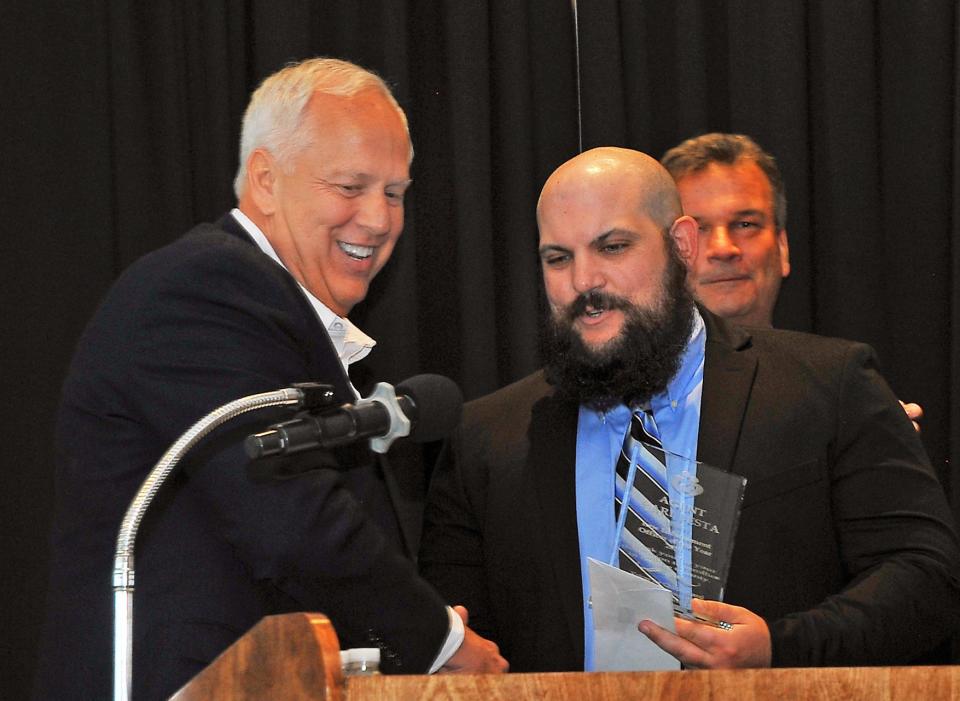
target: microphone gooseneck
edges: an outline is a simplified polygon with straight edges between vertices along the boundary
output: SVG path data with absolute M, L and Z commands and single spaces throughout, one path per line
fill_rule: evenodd
M 215 428 L 244 413 L 269 407 L 286 406 L 308 412 L 293 421 L 275 425 L 267 432 L 248 437 L 245 443 L 246 451 L 268 454 L 297 452 L 331 444 L 340 445 L 371 436 L 371 448 L 384 453 L 394 439 L 408 435 L 419 441 L 437 440 L 451 430 L 459 421 L 462 408 L 462 396 L 456 384 L 441 375 L 418 375 L 400 384 L 396 390 L 382 382 L 370 396 L 351 405 L 333 407 L 334 395 L 332 386 L 313 383 L 303 383 L 287 388 L 241 398 L 217 408 L 192 425 L 167 451 L 149 473 L 127 510 L 117 536 L 113 576 L 114 609 L 113 688 L 115 701 L 129 701 L 132 687 L 133 596 L 135 579 L 134 550 L 137 532 L 148 507 L 161 487 L 188 451 Z M 276 427 L 292 425 L 285 435 L 276 434 Z

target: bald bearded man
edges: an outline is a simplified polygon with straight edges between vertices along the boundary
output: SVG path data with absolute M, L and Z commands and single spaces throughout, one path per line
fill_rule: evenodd
M 695 610 L 732 623 L 730 631 L 678 619 L 676 635 L 638 620 L 644 634 L 689 667 L 896 664 L 915 660 L 946 638 L 960 616 L 957 539 L 945 497 L 913 429 L 878 371 L 872 351 L 862 344 L 773 329 L 744 330 L 695 305 L 686 286 L 686 271 L 698 257 L 697 221 L 682 214 L 677 189 L 666 171 L 651 157 L 627 149 L 600 148 L 572 158 L 549 177 L 539 200 L 540 257 L 550 311 L 546 368 L 466 407 L 462 426 L 445 447 L 430 486 L 420 558 L 422 572 L 447 599 L 465 602 L 477 632 L 497 642 L 515 672 L 594 669 L 587 557 L 607 560 L 615 538 L 614 469 L 632 414 L 642 406 L 652 411 L 664 448 L 748 478 L 726 591 L 726 602 L 695 602 Z

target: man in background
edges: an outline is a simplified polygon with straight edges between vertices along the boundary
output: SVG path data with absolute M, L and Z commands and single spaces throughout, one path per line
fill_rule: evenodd
M 214 408 L 241 397 L 312 379 L 332 385 L 337 405 L 357 399 L 346 368 L 369 352 L 374 342 L 346 318 L 391 254 L 401 232 L 412 150 L 404 114 L 381 78 L 343 60 L 313 59 L 284 69 L 265 80 L 252 97 L 243 121 L 235 208 L 214 225 L 202 224 L 175 242 L 135 263 L 116 282 L 80 340 L 64 387 L 57 431 L 57 496 L 48 613 L 37 694 L 41 699 L 108 699 L 111 685 L 111 576 L 115 537 L 125 510 L 153 465 L 181 433 Z M 249 413 L 214 432 L 192 450 L 157 495 L 137 538 L 133 647 L 133 697 L 140 699 L 167 698 L 265 615 L 296 611 L 318 611 L 330 616 L 343 647 L 379 647 L 383 671 L 413 673 L 439 670 L 504 671 L 506 664 L 493 644 L 465 628 L 466 611 L 455 611 L 414 571 L 392 503 L 390 468 L 364 448 L 308 452 L 274 461 L 271 472 L 249 472 L 242 438 L 284 416 L 278 411 Z
M 676 182 L 684 213 L 696 219 L 699 230 L 698 256 L 690 267 L 688 281 L 695 298 L 716 315 L 744 326 L 772 327 L 774 310 L 782 282 L 790 273 L 789 241 L 786 227 L 787 203 L 784 181 L 775 158 L 749 137 L 741 134 L 709 133 L 686 140 L 667 151 L 660 160 Z M 918 431 L 922 409 L 917 403 L 902 404 Z
M 466 406 L 463 425 L 450 439 L 435 470 L 427 503 L 420 562 L 422 572 L 445 596 L 467 604 L 475 630 L 497 642 L 515 671 L 595 669 L 587 557 L 608 561 L 615 539 L 615 471 L 626 435 L 641 414 L 653 418 L 664 450 L 697 459 L 748 479 L 723 602 L 694 601 L 694 611 L 733 624 L 729 631 L 678 619 L 676 635 L 643 620 L 639 630 L 689 668 L 897 664 L 915 660 L 944 640 L 960 619 L 957 537 L 945 497 L 915 433 L 877 369 L 874 353 L 862 344 L 786 331 L 740 328 L 693 304 L 685 275 L 698 259 L 698 224 L 683 213 L 674 181 L 653 158 L 627 149 L 599 148 L 570 159 L 547 179 L 537 208 L 541 261 L 550 315 L 545 369 Z
M 715 314 L 745 326 L 770 327 L 782 279 L 790 274 L 789 246 L 786 226 L 787 204 L 782 177 L 775 160 L 751 139 L 742 135 L 713 133 L 690 139 L 669 150 L 660 161 L 676 181 L 684 212 L 697 220 L 700 239 L 697 258 L 690 267 L 689 284 L 695 297 Z

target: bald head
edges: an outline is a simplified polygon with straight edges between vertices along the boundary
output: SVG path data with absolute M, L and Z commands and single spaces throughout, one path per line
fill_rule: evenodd
M 657 161 L 642 153 L 626 149 L 607 147 L 584 152 L 559 167 L 548 179 L 542 191 L 537 210 L 540 245 L 539 250 L 547 296 L 555 316 L 562 316 L 579 299 L 600 299 L 604 294 L 611 303 L 582 307 L 573 328 L 588 346 L 601 346 L 619 336 L 624 325 L 626 308 L 660 310 L 665 302 L 665 279 L 670 278 L 671 260 L 682 288 L 685 262 L 696 256 L 697 228 L 693 218 L 682 216 L 680 201 L 673 179 Z
M 660 230 L 667 231 L 682 214 L 680 199 L 673 178 L 655 159 L 641 152 L 617 147 L 600 147 L 582 153 L 563 164 L 550 176 L 544 186 L 537 206 L 538 222 L 542 221 L 544 213 L 576 204 L 585 206 L 609 206 L 614 203 L 619 207 L 650 219 Z

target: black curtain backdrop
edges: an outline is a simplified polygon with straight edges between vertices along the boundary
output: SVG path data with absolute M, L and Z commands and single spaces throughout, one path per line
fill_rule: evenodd
M 960 505 L 960 478 L 950 479 L 958 456 L 960 339 L 958 227 L 960 223 L 960 129 L 957 10 L 951 0 L 810 2 L 795 0 L 580 0 L 575 18 L 570 0 L 228 0 L 139 2 L 4 2 L 0 22 L 2 178 L 4 467 L 2 481 L 0 671 L 5 698 L 21 698 L 30 686 L 46 579 L 46 541 L 53 494 L 53 418 L 65 369 L 80 332 L 111 282 L 131 261 L 231 207 L 239 122 L 248 94 L 262 78 L 288 61 L 316 55 L 337 55 L 376 69 L 392 83 L 410 118 L 416 151 L 406 230 L 397 254 L 353 317 L 381 342 L 368 364 L 374 378 L 395 381 L 424 370 L 448 374 L 473 398 L 521 376 L 538 366 L 538 331 L 543 305 L 536 254 L 535 202 L 544 178 L 582 146 L 625 145 L 657 155 L 683 138 L 709 130 L 745 131 L 778 156 L 787 181 L 793 272 L 782 293 L 778 325 L 873 343 L 897 394 L 925 406 L 923 439 L 956 505 Z

